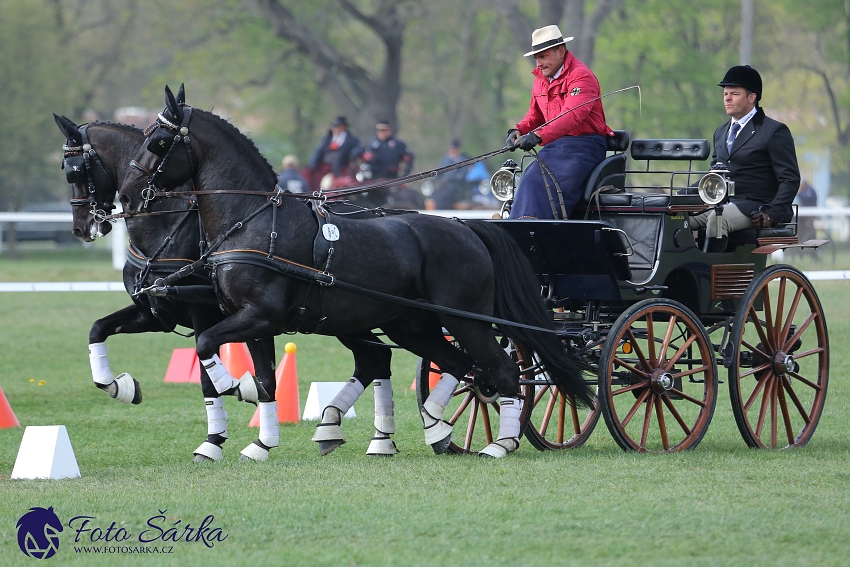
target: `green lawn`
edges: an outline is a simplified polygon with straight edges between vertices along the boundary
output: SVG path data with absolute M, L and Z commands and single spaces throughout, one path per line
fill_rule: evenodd
M 311 437 L 314 423 L 282 426 L 280 446 L 266 463 L 237 463 L 238 451 L 257 436 L 247 425 L 255 408 L 228 398 L 230 440 L 226 443 L 224 462 L 193 465 L 191 451 L 205 438 L 205 413 L 198 385 L 162 383 L 172 348 L 192 346 L 192 340 L 164 334 L 113 337 L 108 340 L 113 371 L 129 371 L 143 385 L 144 403 L 125 407 L 92 386 L 86 348 L 90 322 L 130 302 L 123 293 L 0 293 L 0 384 L 22 425 L 66 424 L 83 478 L 63 481 L 9 481 L 24 429 L 0 429 L 0 555 L 3 565 L 32 565 L 17 547 L 16 522 L 31 506 L 53 507 L 63 522 L 85 514 L 104 530 L 112 523 L 137 537 L 151 516 L 161 528 L 199 524 L 209 514 L 226 538 L 209 549 L 201 543 L 171 542 L 173 555 L 76 554 L 73 530 L 65 527 L 55 565 L 469 565 L 846 565 L 850 524 L 850 435 L 847 376 L 850 354 L 845 350 L 850 318 L 846 282 L 816 282 L 833 338 L 830 391 L 818 430 L 809 446 L 792 452 L 747 450 L 737 431 L 724 384 L 710 430 L 696 451 L 673 455 L 625 454 L 614 444 L 602 422 L 585 446 L 568 452 L 537 452 L 525 440 L 517 453 L 499 462 L 433 454 L 424 443 L 412 383 L 416 359 L 394 350 L 394 374 L 399 454 L 389 460 L 364 456 L 372 431 L 372 390 L 356 404 L 357 417 L 343 423 L 349 442 L 328 457 L 320 457 Z M 103 253 L 94 263 L 83 248 L 59 261 L 46 252 L 18 261 L 0 260 L 0 280 L 119 279 Z M 346 350 L 331 338 L 301 335 L 278 338 L 278 360 L 287 341 L 295 341 L 302 409 L 311 381 L 343 381 L 351 375 L 352 361 Z

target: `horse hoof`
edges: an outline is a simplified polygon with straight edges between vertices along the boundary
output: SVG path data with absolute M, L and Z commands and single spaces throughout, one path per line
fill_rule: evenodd
M 484 458 L 502 458 L 515 451 L 516 451 L 519 446 L 519 438 L 504 438 L 502 439 L 498 439 L 479 452 L 479 457 Z
M 205 440 L 194 452 L 195 457 L 194 460 L 195 463 L 199 463 L 207 461 L 220 461 L 223 457 L 223 452 L 221 447 Z
M 136 405 L 140 404 L 142 400 L 142 396 L 139 383 L 127 373 L 121 373 L 115 379 L 113 383 L 115 386 L 115 391 L 109 393 L 112 397 L 126 404 L 132 404 Z
M 213 462 L 214 462 L 214 460 L 204 455 L 199 454 L 195 454 L 194 457 L 194 463 Z
M 263 447 L 260 447 L 255 441 L 243 449 L 240 453 L 239 462 L 256 461 L 267 461 L 269 457 L 269 450 Z
M 374 437 L 371 441 L 366 454 L 369 456 L 386 456 L 390 457 L 399 452 L 394 442 L 388 437 Z
M 321 456 L 325 456 L 332 452 L 346 442 L 343 440 L 335 440 L 333 441 L 318 441 L 319 448 Z
M 447 436 L 441 440 L 431 444 L 431 446 L 435 454 L 440 455 L 445 454 L 449 450 L 451 442 L 451 433 Z

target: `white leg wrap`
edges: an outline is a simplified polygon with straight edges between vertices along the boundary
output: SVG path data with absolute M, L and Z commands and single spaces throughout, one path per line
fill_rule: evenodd
M 444 409 L 448 404 L 459 382 L 455 377 L 447 373 L 443 373 L 441 378 L 428 397 L 428 401 L 430 401 Z
M 260 422 L 260 429 L 259 440 L 268 447 L 277 447 L 279 444 L 279 426 L 277 401 L 271 402 L 259 402 Z
M 240 460 L 247 459 L 258 461 L 267 461 L 269 457 L 269 451 L 252 442 L 239 453 L 243 456 Z
M 228 438 L 227 427 L 227 413 L 223 406 L 223 400 L 220 396 L 216 398 L 205 398 L 205 405 L 207 413 L 208 427 L 208 434 L 213 434 L 218 435 L 224 438 Z
M 395 433 L 395 428 L 394 417 L 391 415 L 375 415 L 374 422 L 376 433 L 388 435 Z
M 238 380 L 232 377 L 225 368 L 217 354 L 211 359 L 204 359 L 200 361 L 206 370 L 217 391 L 222 394 L 236 388 L 239 399 L 250 403 L 257 404 L 259 397 L 259 393 L 255 379 L 248 371 Z
M 92 374 L 93 379 L 96 384 L 105 385 L 111 384 L 115 378 L 109 366 L 106 343 L 102 342 L 100 343 L 93 343 L 89 344 L 89 355 Z
M 315 442 L 338 441 L 345 442 L 345 436 L 340 426 L 342 416 L 345 414 L 337 408 L 332 406 L 327 406 L 323 412 L 321 424 L 317 425 L 316 431 L 312 439 Z
M 394 406 L 393 399 L 392 384 L 390 379 L 381 379 L 373 381 L 374 388 L 375 416 L 394 416 Z
M 522 408 L 522 401 L 516 398 L 507 398 L 503 397 L 500 401 L 500 423 L 498 439 L 483 449 L 480 453 L 481 456 L 497 458 L 501 458 L 515 451 L 519 446 L 520 424 L 520 416 Z
M 206 370 L 217 392 L 223 393 L 239 386 L 239 382 L 229 374 L 217 354 L 210 359 L 204 359 L 200 361 Z
M 117 387 L 116 393 L 114 398 L 126 404 L 137 403 L 141 401 L 140 396 L 137 397 L 137 389 L 136 382 L 128 373 L 121 373 L 114 381 Z
M 223 457 L 223 452 L 221 447 L 207 441 L 204 441 L 194 452 L 194 454 L 202 456 L 214 461 L 220 461 Z
M 340 410 L 341 415 L 345 415 L 364 391 L 363 385 L 355 378 L 351 378 L 328 405 Z M 323 423 L 324 421 L 324 413 L 323 415 Z
M 439 406 L 432 402 L 429 397 L 420 413 L 422 417 L 424 426 L 425 441 L 427 445 L 432 445 L 445 439 L 451 435 L 452 431 L 452 426 L 443 420 L 444 411 L 444 407 Z

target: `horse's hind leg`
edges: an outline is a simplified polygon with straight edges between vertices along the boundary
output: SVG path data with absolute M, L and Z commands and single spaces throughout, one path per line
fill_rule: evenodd
M 389 338 L 407 350 L 425 359 L 435 362 L 442 371 L 442 376 L 424 403 L 420 411 L 423 422 L 426 444 L 430 445 L 436 454 L 444 454 L 448 449 L 451 442 L 452 426 L 443 419 L 445 410 L 459 382 L 458 378 L 466 375 L 472 367 L 472 359 L 446 341 L 440 325 L 434 319 L 424 324 L 425 319 L 411 325 L 383 327 Z
M 274 374 L 275 353 L 273 336 L 252 341 L 248 341 L 247 345 L 252 355 L 255 367 L 263 387 L 268 394 L 270 401 L 259 401 L 260 430 L 258 439 L 251 443 L 241 451 L 240 461 L 254 460 L 263 461 L 268 459 L 270 449 L 279 446 L 279 423 L 277 402 L 275 397 L 276 393 L 276 382 Z
M 375 385 L 375 424 L 376 432 L 366 454 L 391 456 L 397 452 L 395 445 L 390 437 L 395 431 L 390 373 L 391 354 L 388 348 L 367 345 L 362 341 L 380 342 L 374 334 L 370 332 L 356 335 L 337 337 L 343 345 L 350 349 L 355 359 L 355 369 L 352 377 L 323 411 L 321 421 L 312 440 L 319 444 L 320 454 L 327 455 L 345 442 L 345 436 L 341 428 L 342 418 L 364 391 L 365 387 L 374 381 Z
M 94 322 L 90 330 L 89 343 L 89 357 L 93 380 L 97 387 L 107 392 L 113 398 L 127 404 L 139 404 L 142 400 L 142 395 L 138 382 L 126 373 L 121 373 L 116 378 L 110 368 L 105 340 L 110 336 L 121 333 L 139 333 L 160 331 L 169 331 L 156 317 L 133 304 Z

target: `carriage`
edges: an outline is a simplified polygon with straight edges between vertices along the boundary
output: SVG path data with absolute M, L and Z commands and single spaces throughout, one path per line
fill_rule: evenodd
M 590 173 L 581 199 L 570 220 L 492 220 L 510 233 L 530 260 L 563 347 L 596 386 L 596 404 L 582 409 L 558 392 L 533 350 L 497 334 L 497 339 L 521 368 L 524 435 L 538 450 L 581 447 L 593 432 L 601 414 L 613 438 L 623 450 L 661 453 L 692 449 L 702 440 L 713 417 L 720 386 L 725 378 L 736 423 L 747 446 L 775 448 L 803 446 L 812 438 L 824 405 L 829 371 L 829 344 L 823 308 L 808 278 L 792 265 L 766 263 L 771 252 L 794 247 L 817 248 L 828 241 L 797 242 L 796 222 L 765 229 L 751 229 L 732 233 L 725 252 L 711 252 L 711 238 L 689 226 L 689 215 L 720 207 L 735 187 L 721 171 L 701 171 L 693 166 L 710 155 L 709 140 L 631 139 L 625 130 L 608 139 L 609 156 Z M 499 411 L 495 388 L 473 372 L 460 382 L 445 417 L 457 429 L 450 449 L 460 453 L 474 453 L 493 441 Z M 494 194 L 504 202 L 501 217 L 506 218 L 522 167 L 509 159 L 490 181 Z M 416 381 L 419 405 L 426 399 L 440 370 L 430 361 L 422 359 Z M 641 169 L 627 170 L 627 150 Z

